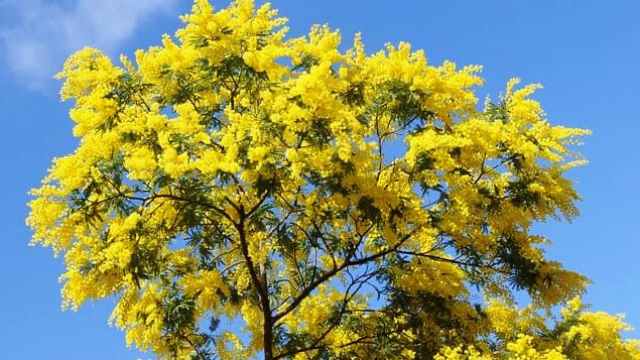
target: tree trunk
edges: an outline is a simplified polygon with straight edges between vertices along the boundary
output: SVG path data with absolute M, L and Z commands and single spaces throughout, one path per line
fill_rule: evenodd
M 264 342 L 264 360 L 274 360 L 273 349 L 273 340 L 272 325 L 272 321 L 270 312 L 264 311 L 264 337 L 263 335 Z

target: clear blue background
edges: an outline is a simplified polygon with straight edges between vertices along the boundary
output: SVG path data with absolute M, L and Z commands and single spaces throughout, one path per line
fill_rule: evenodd
M 508 78 L 518 75 L 526 82 L 542 82 L 545 87 L 538 95 L 552 121 L 566 125 L 590 128 L 594 131 L 581 150 L 590 160 L 590 164 L 571 173 L 584 200 L 579 206 L 583 214 L 571 224 L 547 223 L 540 228 L 555 241 L 548 254 L 571 268 L 588 275 L 593 281 L 585 300 L 594 308 L 614 313 L 626 313 L 629 322 L 640 327 L 640 292 L 636 284 L 640 273 L 638 233 L 639 134 L 640 102 L 640 1 L 424 1 L 420 0 L 372 1 L 308 1 L 274 0 L 274 6 L 290 19 L 291 33 L 300 36 L 314 23 L 327 23 L 342 30 L 345 44 L 349 45 L 355 32 L 362 31 L 368 51 L 378 50 L 386 42 L 411 41 L 415 48 L 424 48 L 432 64 L 449 58 L 459 64 L 482 64 L 487 82 L 479 94 L 499 94 Z M 10 71 L 0 56 L 0 130 L 0 192 L 0 275 L 0 359 L 135 359 L 142 355 L 125 348 L 122 333 L 107 326 L 111 303 L 86 304 L 78 313 L 61 311 L 57 278 L 62 270 L 61 259 L 54 259 L 49 249 L 28 247 L 30 232 L 23 223 L 27 213 L 28 189 L 38 185 L 53 157 L 71 152 L 75 144 L 67 114 L 69 104 L 60 104 L 57 95 L 57 84 L 53 82 L 38 90 L 32 90 Z M 163 33 L 172 33 L 180 25 L 177 15 L 189 12 L 190 1 L 180 0 L 170 14 L 160 14 L 146 19 L 119 50 L 125 52 L 158 43 Z M 0 13 L 0 25 L 12 15 Z

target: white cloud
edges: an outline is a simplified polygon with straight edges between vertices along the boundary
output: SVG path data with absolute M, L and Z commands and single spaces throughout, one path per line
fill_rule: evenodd
M 129 39 L 141 22 L 151 15 L 171 10 L 178 0 L 4 0 L 0 0 L 0 12 L 6 16 L 10 13 L 11 19 L 0 19 L 0 23 L 8 23 L 0 28 L 0 54 L 4 54 L 5 60 L 11 72 L 26 85 L 33 88 L 43 88 L 60 68 L 65 58 L 73 52 L 85 46 L 97 47 L 108 53 L 116 54 L 125 41 Z

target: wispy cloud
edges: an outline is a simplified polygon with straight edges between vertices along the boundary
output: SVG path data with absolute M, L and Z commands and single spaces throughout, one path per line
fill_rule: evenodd
M 0 0 L 0 17 L 7 17 L 0 20 L 0 54 L 4 55 L 9 70 L 26 85 L 33 88 L 42 88 L 51 80 L 53 75 L 59 70 L 65 58 L 72 52 L 86 46 L 98 47 L 109 53 L 119 52 L 123 43 L 131 37 L 140 23 L 151 15 L 172 10 L 178 0 Z

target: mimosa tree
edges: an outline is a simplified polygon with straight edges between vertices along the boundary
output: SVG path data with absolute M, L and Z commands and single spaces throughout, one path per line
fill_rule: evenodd
M 587 279 L 544 257 L 545 237 L 531 230 L 535 222 L 576 216 L 577 194 L 565 171 L 584 162 L 571 148 L 589 131 L 550 124 L 539 103 L 530 97 L 538 85 L 518 86 L 518 79 L 509 81 L 502 97 L 479 108 L 474 90 L 482 84 L 478 66 L 430 65 L 422 51 L 413 51 L 407 42 L 368 55 L 358 35 L 350 50 L 340 51 L 341 34 L 325 26 L 315 26 L 306 37 L 288 38 L 285 22 L 268 4 L 256 8 L 252 0 L 239 0 L 216 12 L 207 0 L 197 0 L 175 37 L 164 36 L 161 46 L 137 51 L 134 62 L 122 56 L 119 67 L 98 50 L 86 48 L 69 57 L 59 77 L 64 80 L 62 99 L 75 101 L 70 114 L 79 145 L 73 154 L 56 159 L 42 186 L 35 190 L 28 224 L 34 229 L 34 241 L 64 256 L 62 299 L 66 308 L 77 309 L 88 301 L 117 298 L 110 322 L 125 331 L 127 343 L 169 359 L 522 359 L 640 359 L 638 343 L 620 337 L 626 326 L 618 316 L 584 311 L 579 299 Z M 529 293 L 531 304 L 519 309 L 513 300 L 515 290 Z M 565 305 L 558 317 L 552 311 L 555 305 Z

